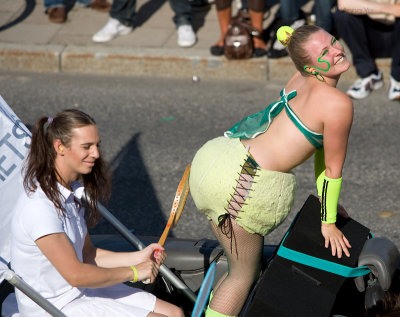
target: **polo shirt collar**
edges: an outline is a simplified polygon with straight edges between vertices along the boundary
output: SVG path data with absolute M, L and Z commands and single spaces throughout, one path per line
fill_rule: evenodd
M 57 183 L 60 192 L 64 198 L 66 200 L 72 196 L 74 196 L 80 200 L 84 192 L 84 186 L 81 185 L 78 181 L 74 181 L 71 185 L 72 191 L 63 186 L 59 183 Z

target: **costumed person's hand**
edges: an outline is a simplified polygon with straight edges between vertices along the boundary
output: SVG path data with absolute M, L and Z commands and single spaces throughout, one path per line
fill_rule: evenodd
M 162 250 L 156 250 L 153 254 L 154 259 L 159 266 L 163 263 L 167 256 L 167 255 L 163 248 Z
M 158 274 L 160 265 L 156 263 L 157 262 L 151 260 L 147 260 L 147 261 L 135 265 L 137 272 L 137 280 L 140 281 L 144 281 L 146 280 L 150 282 L 150 283 L 154 283 Z
M 323 236 L 325 240 L 325 247 L 327 248 L 331 245 L 332 255 L 333 256 L 337 255 L 338 258 L 341 258 L 343 253 L 348 257 L 350 257 L 350 254 L 348 250 L 351 246 L 349 242 L 342 232 L 338 229 L 334 223 L 321 223 L 321 231 Z
M 347 212 L 343 206 L 339 204 L 338 203 L 337 209 L 337 213 L 343 217 L 345 218 L 349 218 L 349 216 Z
M 143 253 L 142 254 L 142 257 L 141 257 L 143 261 L 147 260 L 151 260 L 157 262 L 158 262 L 157 259 L 160 259 L 161 262 L 158 264 L 161 264 L 164 260 L 166 256 L 164 247 L 157 243 L 153 243 L 151 244 L 139 252 Z M 160 254 L 164 256 L 163 258 L 161 255 L 161 257 L 157 254 Z

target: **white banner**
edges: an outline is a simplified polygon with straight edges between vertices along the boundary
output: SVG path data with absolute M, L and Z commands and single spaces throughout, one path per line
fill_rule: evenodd
M 18 196 L 23 189 L 21 170 L 22 165 L 29 148 L 31 139 L 31 133 L 16 115 L 0 95 L 0 261 L 9 263 L 10 259 L 10 248 L 11 226 L 12 212 Z

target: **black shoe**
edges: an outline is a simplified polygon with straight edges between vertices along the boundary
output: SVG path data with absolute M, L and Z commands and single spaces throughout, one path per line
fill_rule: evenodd
M 256 58 L 265 56 L 267 53 L 268 52 L 264 49 L 260 48 L 254 48 L 252 57 L 255 57 Z
M 210 47 L 210 53 L 215 56 L 222 56 L 224 53 L 224 46 L 215 45 Z
M 275 59 L 277 59 L 283 57 L 288 56 L 288 53 L 286 49 L 278 50 L 272 48 L 268 50 L 267 54 L 268 58 Z
M 189 0 L 189 2 L 192 8 L 197 9 L 205 8 L 210 7 L 210 2 L 207 0 Z

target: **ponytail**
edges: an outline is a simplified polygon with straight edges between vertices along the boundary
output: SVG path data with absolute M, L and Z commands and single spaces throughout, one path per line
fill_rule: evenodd
M 32 138 L 30 148 L 24 168 L 25 173 L 23 185 L 27 192 L 35 192 L 39 183 L 43 190 L 44 189 L 48 188 L 53 190 L 45 191 L 46 195 L 55 205 L 58 210 L 63 210 L 62 204 L 58 196 L 57 179 L 54 162 L 55 162 L 56 153 L 53 147 L 52 141 L 48 136 L 48 130 L 52 120 L 50 117 L 43 117 L 39 119 L 34 127 L 32 134 Z

